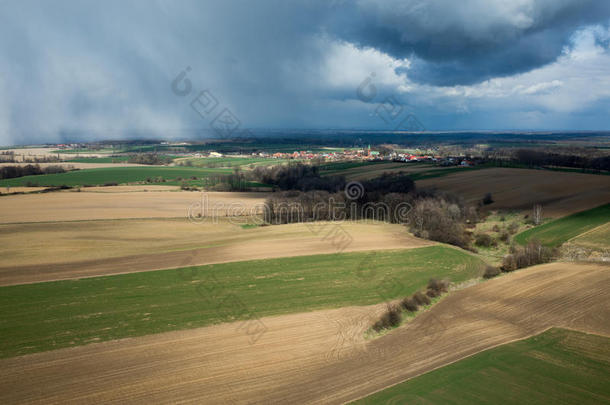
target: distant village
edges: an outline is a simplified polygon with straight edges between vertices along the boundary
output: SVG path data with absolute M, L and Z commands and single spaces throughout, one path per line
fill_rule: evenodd
M 251 153 L 251 157 L 282 159 L 316 160 L 327 161 L 382 161 L 405 162 L 433 162 L 437 164 L 449 166 L 459 165 L 464 166 L 473 166 L 477 162 L 459 156 L 453 157 L 443 157 L 438 155 L 391 152 L 383 154 L 379 151 L 373 150 L 370 146 L 365 149 L 346 149 L 340 152 L 325 152 L 315 153 L 311 151 L 278 152 L 274 153 L 262 152 Z M 223 157 L 223 154 L 216 152 L 194 154 L 197 157 Z
M 288 160 L 292 159 L 303 160 L 334 161 L 382 161 L 405 162 L 429 162 L 444 166 L 473 166 L 477 164 L 476 159 L 472 159 L 462 156 L 452 156 L 450 157 L 433 154 L 420 154 L 392 151 L 383 151 L 376 150 L 369 145 L 367 148 L 353 148 L 340 151 L 316 152 L 305 150 L 289 152 L 268 152 L 266 151 L 254 152 L 248 155 L 228 153 L 230 154 L 225 154 L 214 151 L 190 152 L 182 152 L 173 151 L 172 154 L 200 158 L 245 157 L 251 157 Z M 54 146 L 61 150 L 65 150 L 81 148 L 86 148 L 90 145 L 84 144 L 58 144 Z M 187 142 L 160 142 L 164 146 L 185 146 L 190 144 Z

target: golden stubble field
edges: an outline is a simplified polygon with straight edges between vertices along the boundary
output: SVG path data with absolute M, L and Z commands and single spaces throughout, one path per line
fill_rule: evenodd
M 542 170 L 517 169 L 509 168 L 493 168 L 460 172 L 441 177 L 422 180 L 415 182 L 418 188 L 433 188 L 454 193 L 463 197 L 470 202 L 479 202 L 487 193 L 491 193 L 494 200 L 492 204 L 484 207 L 489 210 L 503 209 L 520 211 L 530 213 L 534 204 L 541 204 L 543 208 L 543 216 L 548 217 L 559 217 L 598 206 L 610 202 L 610 176 Z
M 267 332 L 253 344 L 238 324 L 228 324 L 103 343 L 0 360 L 0 403 L 89 403 L 112 402 L 149 403 L 201 403 L 203 397 L 208 403 L 341 403 L 352 400 L 487 349 L 536 334 L 555 326 L 610 336 L 610 267 L 590 264 L 555 263 L 522 270 L 454 292 L 413 320 L 384 336 L 373 340 L 364 340 L 363 332 L 383 306 L 356 307 L 264 318 Z

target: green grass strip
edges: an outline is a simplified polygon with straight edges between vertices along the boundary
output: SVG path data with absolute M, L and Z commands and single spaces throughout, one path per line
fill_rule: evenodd
M 143 182 L 149 179 L 154 179 L 160 177 L 167 180 L 174 180 L 178 178 L 187 179 L 192 177 L 203 178 L 211 176 L 223 175 L 232 173 L 231 169 L 195 168 L 143 166 L 139 167 L 117 167 L 77 170 L 64 173 L 28 176 L 4 180 L 0 181 L 0 187 L 14 186 L 25 186 L 29 184 L 44 186 L 58 186 L 65 185 L 70 186 L 97 185 L 101 185 L 109 183 L 116 183 L 120 184 L 136 182 Z
M 544 246 L 555 247 L 559 246 L 570 239 L 610 221 L 610 204 L 606 204 L 586 211 L 579 212 L 547 223 L 527 230 L 516 235 L 513 239 L 520 244 L 525 244 L 529 241 L 535 239 L 540 241 Z

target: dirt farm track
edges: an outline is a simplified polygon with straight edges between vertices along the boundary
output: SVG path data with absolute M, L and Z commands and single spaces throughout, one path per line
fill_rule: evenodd
M 453 293 L 409 323 L 378 339 L 365 341 L 361 332 L 369 325 L 368 320 L 379 307 L 354 307 L 261 319 L 268 330 L 252 345 L 238 324 L 226 324 L 192 330 L 173 332 L 5 359 L 0 361 L 0 403 L 149 403 L 153 402 L 226 403 L 341 403 L 363 396 L 486 349 L 539 333 L 553 326 L 563 327 L 610 336 L 610 267 L 589 264 L 553 263 L 518 271 Z

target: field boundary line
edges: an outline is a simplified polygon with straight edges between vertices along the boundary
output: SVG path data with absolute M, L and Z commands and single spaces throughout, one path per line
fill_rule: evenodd
M 610 218 L 607 222 L 600 225 L 594 228 L 584 232 L 569 239 L 564 243 L 567 243 L 571 242 L 575 239 L 586 235 L 597 230 L 598 229 L 609 224 L 607 223 L 610 223 Z
M 197 267 L 220 264 L 247 262 L 269 260 L 274 260 L 304 257 L 309 257 L 327 255 L 335 255 L 339 253 L 318 253 L 320 254 L 308 255 L 282 256 L 259 259 L 241 260 L 217 261 L 202 264 L 198 264 L 186 266 L 180 266 L 148 270 L 120 272 L 108 274 L 101 274 L 88 276 L 76 277 L 59 278 L 40 281 L 35 281 L 20 283 L 0 284 L 0 288 L 5 287 L 23 285 L 37 284 L 53 282 L 86 279 L 93 278 L 110 277 L 129 274 L 145 273 L 174 270 L 184 268 Z M 353 253 L 367 253 L 376 252 L 399 251 L 403 251 L 428 248 L 441 245 L 442 244 L 430 244 L 430 245 L 414 247 L 407 247 L 399 249 L 393 248 L 378 248 L 370 250 L 358 250 L 341 252 L 346 254 Z M 208 249 L 206 248 L 197 248 L 195 249 L 181 250 L 177 252 L 187 252 L 195 250 Z M 124 259 L 142 256 L 140 255 L 128 256 L 118 257 Z
M 568 327 L 550 326 L 543 330 L 523 337 L 506 341 L 475 352 L 466 356 L 436 367 L 396 383 L 387 386 L 365 395 L 343 402 L 343 404 L 348 404 L 375 394 L 421 376 L 461 361 L 487 351 L 503 346 L 525 340 L 544 333 L 554 328 L 563 329 L 586 334 L 608 338 L 610 338 L 610 336 L 600 333 L 595 333 Z

